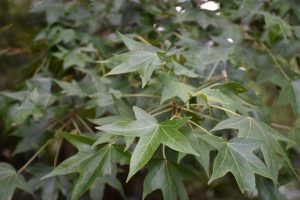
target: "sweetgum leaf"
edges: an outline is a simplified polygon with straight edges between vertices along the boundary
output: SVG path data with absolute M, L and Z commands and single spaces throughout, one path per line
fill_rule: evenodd
M 178 81 L 176 77 L 172 75 L 170 75 L 166 77 L 166 80 L 162 91 L 161 98 L 161 104 L 166 101 L 174 97 L 179 97 L 183 102 L 187 102 L 190 98 L 191 97 L 191 93 L 195 90 L 195 88 L 189 85 L 182 82 Z
M 143 200 L 149 194 L 154 191 L 160 189 L 162 192 L 164 200 L 170 200 L 177 199 L 178 196 L 180 200 L 184 200 L 188 199 L 188 196 L 184 185 L 182 181 L 183 181 L 183 177 L 182 172 L 178 167 L 176 164 L 166 160 L 162 160 L 160 161 L 155 161 L 149 165 L 149 171 L 146 177 L 144 182 L 143 195 Z
M 151 76 L 155 69 L 157 69 L 163 64 L 162 62 L 156 53 L 145 51 L 133 51 L 131 52 L 125 53 L 121 55 L 113 57 L 113 58 L 106 61 L 106 62 L 110 63 L 111 62 L 118 62 L 119 64 L 117 65 L 108 73 L 105 75 L 113 75 L 126 73 L 135 72 L 139 72 L 140 75 L 143 83 L 143 88 L 149 80 L 150 80 Z
M 7 200 L 8 200 L 12 199 L 12 197 L 16 188 L 18 188 L 25 191 L 29 193 L 32 193 L 32 190 L 26 182 L 23 176 L 15 171 L 15 169 L 10 165 L 6 163 L 2 162 L 0 162 L 0 199 Z
M 126 164 L 128 162 L 128 158 L 126 154 L 116 145 L 108 144 L 96 150 L 92 149 L 91 145 L 94 140 L 85 136 L 65 133 L 62 135 L 78 149 L 78 153 L 64 161 L 59 165 L 51 172 L 47 175 L 42 178 L 44 179 L 49 177 L 65 175 L 72 173 L 79 173 L 79 176 L 75 184 L 71 195 L 71 199 L 78 199 L 94 184 L 98 177 L 101 177 L 108 174 L 111 174 L 112 168 L 116 167 L 116 163 Z
M 213 128 L 212 131 L 227 129 L 238 129 L 238 136 L 248 138 L 259 140 L 262 144 L 261 148 L 263 156 L 267 166 L 271 170 L 272 178 L 276 183 L 277 179 L 280 165 L 280 160 L 283 159 L 286 164 L 294 171 L 290 161 L 284 150 L 280 145 L 279 141 L 291 142 L 291 141 L 278 133 L 266 124 L 257 121 L 251 117 L 239 116 L 240 117 L 235 117 L 222 121 Z
M 167 120 L 163 122 L 158 123 L 156 119 L 138 107 L 134 107 L 134 109 L 136 120 L 130 121 L 121 121 L 106 125 L 97 127 L 96 128 L 103 131 L 118 135 L 129 137 L 138 137 L 140 138 L 133 152 L 130 163 L 130 170 L 128 176 L 127 181 L 140 169 L 147 164 L 160 144 L 164 144 L 169 147 L 176 151 L 197 155 L 198 154 L 192 147 L 188 140 L 178 129 L 182 126 L 187 122 L 188 118 L 184 118 L 172 120 Z

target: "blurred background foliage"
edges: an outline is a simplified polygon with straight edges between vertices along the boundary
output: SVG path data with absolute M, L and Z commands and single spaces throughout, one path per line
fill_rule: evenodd
M 66 130 L 71 131 L 78 128 L 87 131 L 93 125 L 81 118 L 96 118 L 105 114 L 113 102 L 112 98 L 96 97 L 88 102 L 79 98 L 68 98 L 73 95 L 80 97 L 85 95 L 73 89 L 80 86 L 74 84 L 71 89 L 61 83 L 53 84 L 49 78 L 70 82 L 81 81 L 82 90 L 86 93 L 92 81 L 83 74 L 92 72 L 83 71 L 90 66 L 99 74 L 104 74 L 109 71 L 101 64 L 95 64 L 94 60 L 102 60 L 125 50 L 123 43 L 117 35 L 117 31 L 129 34 L 142 42 L 144 38 L 152 44 L 163 49 L 169 49 L 172 44 L 186 50 L 178 60 L 192 68 L 202 75 L 203 80 L 210 76 L 212 82 L 218 81 L 218 76 L 226 71 L 229 78 L 252 89 L 255 93 L 250 96 L 253 103 L 258 105 L 262 114 L 258 117 L 269 123 L 273 123 L 274 127 L 298 143 L 296 148 L 289 149 L 289 153 L 295 168 L 299 171 L 300 133 L 300 81 L 299 77 L 300 49 L 300 2 L 296 0 L 264 0 L 260 1 L 242 0 L 218 0 L 222 10 L 210 11 L 199 8 L 207 1 L 161 0 L 130 0 L 68 1 L 50 0 L 46 1 L 24 0 L 0 0 L 0 91 L 19 91 L 14 93 L 4 92 L 0 99 L 0 160 L 9 163 L 18 169 L 53 135 L 53 131 L 59 127 L 55 122 L 62 123 Z M 25 177 L 34 188 L 35 197 L 18 190 L 13 199 L 64 199 L 69 192 L 71 179 L 62 177 L 41 182 L 37 180 L 52 169 L 52 161 L 55 157 L 58 148 L 62 148 L 58 158 L 59 162 L 67 158 L 75 152 L 74 148 L 65 142 L 60 146 L 60 140 L 55 140 L 43 155 L 26 170 Z M 256 194 L 242 195 L 229 175 L 216 184 L 207 186 L 207 179 L 204 175 L 202 180 L 186 183 L 190 199 L 258 199 Z M 282 172 L 279 179 L 281 187 L 279 191 L 289 199 L 300 199 L 299 183 L 286 172 Z M 145 172 L 142 172 L 128 184 L 124 184 L 126 176 L 123 172 L 118 175 L 123 185 L 126 195 L 131 199 L 141 199 L 142 185 Z M 142 85 L 136 76 L 130 74 L 126 79 L 122 77 L 112 77 L 113 83 L 106 83 L 110 87 L 119 88 L 130 93 Z M 108 185 L 103 192 L 104 199 L 122 199 L 121 195 Z M 266 184 L 262 184 L 260 193 L 276 194 Z M 150 195 L 147 199 L 158 199 L 162 196 L 158 191 Z M 101 92 L 111 94 L 118 93 L 101 87 Z M 59 95 L 60 87 L 67 91 L 67 95 Z M 210 71 L 214 63 L 219 66 L 214 72 Z M 126 103 L 133 106 L 137 103 L 129 99 Z M 205 47 L 218 46 L 209 52 Z M 83 199 L 93 198 L 87 194 Z M 276 199 L 270 196 L 262 199 Z M 138 105 L 144 105 L 140 99 Z M 29 102 L 35 102 L 34 108 Z M 156 88 L 149 88 L 150 93 Z M 49 96 L 50 90 L 55 94 Z M 252 97 L 259 93 L 259 97 Z M 77 122 L 71 121 L 75 117 Z

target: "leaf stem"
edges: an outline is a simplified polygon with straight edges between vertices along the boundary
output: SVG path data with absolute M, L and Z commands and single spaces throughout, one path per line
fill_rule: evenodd
M 60 137 L 59 140 L 59 142 L 57 150 L 55 154 L 54 161 L 54 167 L 58 166 L 57 165 L 59 154 L 62 147 L 63 141 L 63 137 Z
M 285 72 L 278 61 L 277 60 L 271 51 L 264 43 L 260 42 L 259 41 L 260 46 L 267 52 L 273 61 L 275 65 L 286 79 L 289 81 L 290 81 L 290 78 L 289 77 Z
M 217 121 L 221 121 L 217 119 L 208 115 L 203 114 L 195 112 L 195 111 L 188 109 L 184 107 L 181 107 L 181 109 L 188 112 L 193 114 L 202 116 L 211 120 Z
M 241 115 L 237 113 L 228 109 L 226 109 L 226 108 L 215 105 L 208 105 L 211 107 L 216 108 L 220 110 L 222 110 L 226 112 L 228 112 L 236 116 L 240 116 Z
M 150 111 L 149 114 L 151 114 L 157 111 L 167 107 L 171 105 L 171 103 L 170 103 L 163 105 L 156 108 Z
M 163 143 L 162 149 L 162 153 L 164 161 L 165 160 L 167 160 L 166 155 L 166 147 Z
M 142 42 L 148 45 L 151 45 L 152 47 L 151 43 L 150 43 L 142 37 L 138 35 L 134 36 Z
M 75 116 L 77 117 L 77 118 L 89 132 L 92 133 L 94 132 L 91 128 L 84 120 L 80 115 Z
M 228 109 L 224 108 L 223 107 L 211 104 L 208 106 L 219 109 L 220 110 L 224 110 L 222 111 L 228 112 L 236 116 L 240 116 L 241 115 L 237 113 Z M 202 106 L 200 105 L 206 106 L 203 104 L 190 104 L 190 106 L 200 106 L 198 105 Z
M 191 120 L 188 120 L 188 122 L 190 122 L 192 124 L 196 126 L 205 132 L 209 134 L 211 134 L 211 133 L 201 126 Z
M 174 109 L 172 108 L 168 108 L 170 109 L 166 109 L 160 112 L 154 114 L 151 116 L 157 116 L 170 111 Z
M 52 141 L 52 139 L 50 139 L 41 147 L 40 148 L 25 164 L 18 170 L 18 173 L 20 173 L 24 171 L 34 160 Z
M 152 98 L 156 98 L 160 99 L 160 96 L 147 94 L 122 94 L 122 97 L 145 97 Z
M 74 119 L 71 119 L 72 123 L 74 127 L 78 133 L 79 135 L 81 132 L 81 131 L 78 126 Z
M 287 130 L 291 130 L 292 128 L 289 126 L 275 123 L 271 123 L 271 127 L 272 126 L 276 128 Z

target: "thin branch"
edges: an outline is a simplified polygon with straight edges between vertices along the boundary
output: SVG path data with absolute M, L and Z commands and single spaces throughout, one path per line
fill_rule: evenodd
M 122 94 L 122 97 L 139 97 L 152 98 L 156 98 L 160 99 L 160 96 L 147 94 Z
M 166 156 L 166 148 L 164 144 L 163 143 L 162 149 L 162 153 L 164 161 L 165 160 L 167 159 Z
M 211 107 L 216 108 L 222 110 L 226 112 L 228 112 L 236 116 L 240 116 L 241 115 L 237 113 L 228 109 L 215 105 L 208 105 Z
M 285 125 L 275 123 L 271 123 L 271 127 L 272 126 L 276 128 L 287 130 L 288 130 L 288 131 L 292 129 L 292 127 Z
M 153 110 L 150 111 L 149 114 L 152 114 L 159 110 L 160 110 L 167 107 L 171 105 L 171 103 L 169 103 L 158 107 Z
M 151 116 L 157 116 L 163 114 L 172 110 L 174 109 L 172 108 L 168 108 L 170 109 L 166 109 L 160 112 L 154 114 Z
M 201 126 L 191 120 L 188 120 L 188 122 L 189 122 L 196 126 L 205 132 L 209 134 L 211 134 L 211 133 Z
M 275 65 L 286 79 L 289 81 L 290 81 L 290 78 L 289 77 L 285 72 L 280 64 L 277 60 L 276 58 L 271 51 L 264 43 L 260 42 L 259 41 L 260 46 L 264 48 L 263 49 L 267 51 L 267 52 L 273 61 Z
M 74 127 L 78 133 L 81 133 L 81 131 L 78 126 L 74 119 L 71 119 L 72 123 Z
M 57 165 L 59 154 L 62 147 L 63 141 L 63 137 L 60 137 L 59 140 L 59 142 L 57 150 L 55 154 L 54 161 L 54 167 L 58 166 Z
M 77 117 L 77 118 L 89 132 L 92 133 L 94 132 L 91 128 L 84 120 L 80 115 L 75 116 Z
M 208 76 L 206 79 L 206 81 L 211 79 L 211 78 L 218 66 L 219 62 L 218 60 L 216 63 L 215 61 L 215 65 L 214 63 L 213 67 Z
M 24 171 L 34 160 L 46 147 L 50 144 L 52 140 L 50 139 L 41 147 L 40 148 L 37 152 L 36 150 L 36 153 L 21 167 L 18 171 L 18 173 L 20 173 Z
M 208 119 L 215 121 L 221 121 L 217 119 L 208 115 L 202 114 L 203 113 L 198 113 L 192 110 L 182 107 L 181 108 L 181 109 L 190 113 L 197 115 L 199 115 Z
M 151 46 L 153 45 L 150 43 L 142 37 L 138 35 L 134 36 L 142 42 L 148 45 L 152 45 Z

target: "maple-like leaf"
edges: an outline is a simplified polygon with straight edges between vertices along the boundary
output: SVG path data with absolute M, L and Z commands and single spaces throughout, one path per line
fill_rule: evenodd
M 184 200 L 188 199 L 188 196 L 184 185 L 182 181 L 183 181 L 184 176 L 182 172 L 184 172 L 176 164 L 166 160 L 158 160 L 160 161 L 155 161 L 150 164 L 149 167 L 149 171 L 146 177 L 144 182 L 143 195 L 143 199 L 149 194 L 154 191 L 159 189 L 162 191 L 163 199 L 166 200 L 172 200 L 177 199 L 178 196 L 180 200 Z
M 133 152 L 130 163 L 130 170 L 128 176 L 127 181 L 150 160 L 156 150 L 160 144 L 164 144 L 169 147 L 176 151 L 190 154 L 199 155 L 192 147 L 188 140 L 178 129 L 182 126 L 187 122 L 188 118 L 183 118 L 171 120 L 167 120 L 163 122 L 159 123 L 157 121 L 154 117 L 137 107 L 133 107 L 136 119 L 137 120 L 129 121 L 121 121 L 106 125 L 97 127 L 96 128 L 100 130 L 114 134 L 119 135 L 130 137 L 138 137 L 140 138 Z
M 161 100 L 161 104 L 167 100 L 168 100 L 174 97 L 179 97 L 183 102 L 187 102 L 190 98 L 191 97 L 191 93 L 195 90 L 195 88 L 191 86 L 179 81 L 175 76 L 171 75 L 168 75 L 165 80 L 165 84 L 162 91 Z
M 254 173 L 258 174 L 265 177 L 272 178 L 272 174 L 262 160 L 261 160 L 252 152 L 261 146 L 261 142 L 258 140 L 247 138 L 238 137 L 231 140 L 227 142 L 222 142 L 218 147 L 218 153 L 216 158 L 214 162 L 213 172 L 209 180 L 209 184 L 216 179 L 222 177 L 229 172 L 233 174 L 237 182 L 239 187 L 242 192 L 247 191 L 255 191 L 255 177 Z
M 117 145 L 109 144 L 103 146 L 99 149 L 93 149 L 91 145 L 92 145 L 95 140 L 87 136 L 61 132 L 60 134 L 75 146 L 78 150 L 77 154 L 69 158 L 56 167 L 52 172 L 42 178 L 44 179 L 49 177 L 65 175 L 72 173 L 78 173 L 80 174 L 76 182 L 72 191 L 71 198 L 72 200 L 76 200 L 80 198 L 95 182 L 98 178 L 108 174 L 112 174 L 112 168 L 115 167 L 116 163 L 126 164 L 129 159 L 123 151 L 123 149 L 118 147 Z
M 150 79 L 152 74 L 154 70 L 158 68 L 164 63 L 159 57 L 157 53 L 158 49 L 150 45 L 146 45 L 133 40 L 125 36 L 120 34 L 121 38 L 128 48 L 131 51 L 123 54 L 117 55 L 104 61 L 100 61 L 103 63 L 107 63 L 111 65 L 115 66 L 110 72 L 105 75 L 109 75 L 124 74 L 124 73 L 137 72 L 140 74 L 142 81 L 142 86 L 144 87 Z
M 266 124 L 257 121 L 250 117 L 240 116 L 236 117 L 230 118 L 221 122 L 215 126 L 212 130 L 213 131 L 225 129 L 238 129 L 238 133 L 239 137 L 251 138 L 253 139 L 260 140 L 262 143 L 261 150 L 266 164 L 272 173 L 272 180 L 277 181 L 281 157 L 289 167 L 293 169 L 289 159 L 284 150 L 280 145 L 279 141 L 291 142 L 291 141 L 278 133 Z
M 12 198 L 12 197 L 16 188 L 18 188 L 30 193 L 32 193 L 32 190 L 26 182 L 23 176 L 15 171 L 15 169 L 10 165 L 6 163 L 2 162 L 0 162 L 0 199 L 7 200 L 13 199 Z

